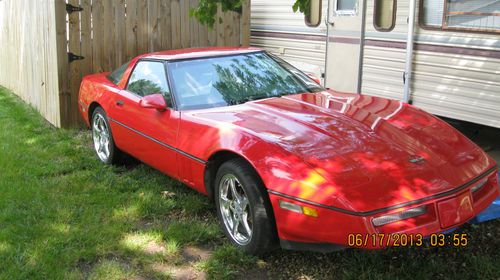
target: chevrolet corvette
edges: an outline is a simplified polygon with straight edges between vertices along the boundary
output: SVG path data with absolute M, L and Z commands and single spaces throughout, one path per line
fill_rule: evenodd
M 457 228 L 486 208 L 499 194 L 496 162 L 467 138 L 442 120 L 411 105 L 399 101 L 366 95 L 340 92 L 324 88 L 316 81 L 278 57 L 257 48 L 201 48 L 167 51 L 140 55 L 112 72 L 89 75 L 82 80 L 79 96 L 79 111 L 91 129 L 94 147 L 99 160 L 106 164 L 118 163 L 127 154 L 178 180 L 213 200 L 223 231 L 232 244 L 248 253 L 259 254 L 281 245 L 285 249 L 322 251 L 326 252 L 349 246 L 350 235 L 365 236 L 376 234 L 417 234 L 425 237 Z M 393 245 L 393 241 L 382 244 L 369 242 L 363 248 L 376 249 Z

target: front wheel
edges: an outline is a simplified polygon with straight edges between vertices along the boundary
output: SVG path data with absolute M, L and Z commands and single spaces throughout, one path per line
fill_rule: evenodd
M 256 173 L 244 160 L 235 159 L 222 164 L 217 173 L 216 180 L 215 198 L 217 213 L 224 231 L 226 235 L 235 246 L 248 253 L 253 254 L 261 254 L 271 249 L 276 242 L 276 234 L 273 216 L 270 204 L 267 195 L 259 177 Z

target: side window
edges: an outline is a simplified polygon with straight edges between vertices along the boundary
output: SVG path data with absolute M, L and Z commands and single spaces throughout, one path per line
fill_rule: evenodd
M 170 100 L 170 92 L 169 87 L 167 81 L 164 63 L 160 62 L 144 61 L 138 62 L 133 71 L 128 82 L 127 90 L 141 96 L 145 96 L 158 93 L 163 94 L 166 100 Z
M 357 0 L 336 0 L 334 4 L 334 14 L 337 15 L 341 15 L 354 16 L 356 15 L 357 5 Z
M 108 75 L 108 79 L 117 85 L 121 80 L 125 71 L 128 67 L 130 62 L 127 62 L 118 68 Z
M 483 0 L 469 0 L 465 1 L 451 0 L 421 0 L 420 5 L 420 24 L 426 27 L 444 30 L 451 30 L 475 32 L 500 32 L 500 0 L 494 0 L 489 1 Z
M 316 27 L 320 25 L 321 24 L 322 8 L 322 0 L 310 0 L 309 5 L 309 10 L 305 15 L 305 22 L 307 26 L 312 27 Z
M 373 23 L 376 30 L 383 32 L 388 32 L 394 29 L 395 25 L 397 5 L 396 0 L 375 0 L 374 11 L 374 18 Z

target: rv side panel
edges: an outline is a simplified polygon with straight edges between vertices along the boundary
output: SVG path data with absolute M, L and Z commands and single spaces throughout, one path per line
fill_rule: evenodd
M 274 54 L 283 58 L 302 70 L 316 75 L 320 78 L 325 71 L 326 51 L 326 38 L 327 28 L 323 19 L 318 27 L 309 27 L 305 24 L 303 14 L 299 13 L 294 13 L 292 9 L 293 1 L 285 0 L 268 1 L 264 0 L 253 0 L 251 10 L 251 38 L 250 45 L 262 48 L 271 52 Z M 326 16 L 328 4 L 328 0 L 322 0 L 322 18 Z
M 411 97 L 413 104 L 434 114 L 451 118 L 473 122 L 500 128 L 500 34 L 465 31 L 452 31 L 430 30 L 419 25 L 416 30 L 415 47 L 413 63 L 413 77 L 411 85 Z M 397 4 L 396 28 L 389 32 L 379 32 L 373 26 L 374 1 L 368 1 L 367 6 L 365 47 L 363 61 L 362 88 L 363 93 L 402 100 L 403 91 L 403 76 L 405 61 L 405 57 L 407 23 L 409 0 L 399 0 Z M 417 14 L 419 9 L 417 0 Z

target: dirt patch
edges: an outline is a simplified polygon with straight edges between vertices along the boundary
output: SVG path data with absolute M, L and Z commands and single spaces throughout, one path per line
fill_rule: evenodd
M 95 263 L 89 262 L 81 259 L 76 263 L 75 267 L 83 274 L 85 280 L 86 279 L 87 279 L 90 274 L 94 264 Z
M 183 248 L 181 254 L 183 258 L 186 262 L 196 262 L 208 260 L 212 254 L 213 250 L 214 249 L 208 246 L 185 246 L 187 247 Z
M 184 280 L 201 279 L 199 280 L 208 279 L 205 273 L 201 271 L 196 270 L 194 267 L 187 265 L 178 266 L 174 266 L 166 264 L 157 264 L 152 264 L 151 269 L 155 272 L 170 276 L 174 279 Z
M 144 252 L 151 255 L 158 254 L 160 254 L 165 255 L 167 251 L 163 244 L 159 244 L 155 242 L 148 242 L 144 249 Z
M 208 245 L 188 245 L 181 249 L 180 254 L 182 261 L 179 262 L 178 265 L 174 265 L 165 263 L 155 263 L 150 266 L 150 269 L 156 273 L 163 275 L 167 275 L 175 279 L 187 280 L 196 279 L 207 279 L 206 273 L 198 270 L 195 266 L 195 264 L 204 261 L 208 260 L 212 255 L 213 251 L 213 247 Z M 152 247 L 148 246 L 148 250 L 155 251 L 163 249 L 161 248 Z

